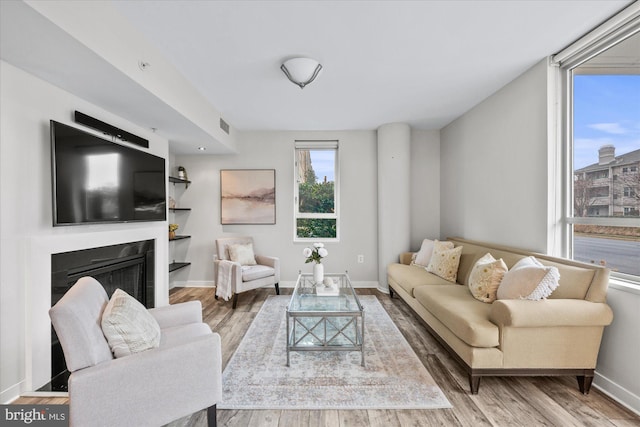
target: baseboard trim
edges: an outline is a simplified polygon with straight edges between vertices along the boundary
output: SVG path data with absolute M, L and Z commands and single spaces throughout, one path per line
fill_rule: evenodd
M 175 281 L 171 283 L 171 288 L 178 287 L 209 287 L 214 288 L 215 286 L 215 282 L 213 281 Z
M 44 391 L 34 391 L 32 392 L 26 392 L 21 394 L 21 397 L 49 397 L 64 398 L 68 398 L 70 393 L 66 392 Z
M 596 370 L 594 377 L 593 386 L 623 406 L 637 414 L 640 415 L 640 397 L 608 378 L 600 374 Z
M 9 404 L 19 397 L 21 393 L 21 385 L 25 382 L 21 382 L 8 388 L 0 393 L 0 404 Z

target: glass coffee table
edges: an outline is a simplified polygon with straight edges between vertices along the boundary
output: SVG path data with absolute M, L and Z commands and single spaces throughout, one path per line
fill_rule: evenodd
M 364 344 L 364 310 L 353 288 L 347 272 L 340 274 L 326 274 L 324 278 L 330 278 L 338 289 L 327 289 L 321 284 L 314 283 L 313 274 L 299 274 L 291 300 L 287 308 L 287 366 L 290 366 L 290 351 L 361 351 L 361 365 L 365 367 Z

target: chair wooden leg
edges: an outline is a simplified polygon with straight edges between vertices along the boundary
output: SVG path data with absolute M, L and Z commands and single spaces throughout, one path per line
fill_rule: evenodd
M 275 283 L 275 287 L 276 295 L 280 295 L 279 284 L 277 283 Z
M 217 427 L 217 405 L 213 405 L 207 408 L 207 423 L 208 427 Z
M 237 305 L 238 297 L 238 293 L 235 293 L 233 298 L 232 307 L 234 309 L 236 309 Z

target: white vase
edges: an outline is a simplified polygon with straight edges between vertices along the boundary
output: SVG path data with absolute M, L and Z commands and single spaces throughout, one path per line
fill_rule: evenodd
M 322 284 L 324 279 L 324 268 L 323 264 L 319 263 L 315 263 L 314 266 L 313 271 L 314 283 L 318 284 Z

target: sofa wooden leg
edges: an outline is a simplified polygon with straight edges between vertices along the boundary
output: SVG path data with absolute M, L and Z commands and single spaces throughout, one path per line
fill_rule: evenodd
M 218 296 L 216 295 L 214 295 L 214 297 L 217 301 L 218 300 Z
M 213 405 L 207 408 L 207 423 L 208 427 L 217 427 L 217 405 Z
M 232 309 L 236 309 L 237 305 L 238 297 L 238 293 L 236 293 L 233 298 L 232 305 Z
M 581 376 L 577 376 L 577 379 L 580 392 L 585 395 L 588 395 L 590 390 L 591 385 L 593 380 L 593 375 L 589 376 L 590 375 L 585 375 Z
M 470 390 L 473 395 L 478 394 L 479 387 L 481 378 L 480 376 L 475 376 L 471 374 L 469 374 L 469 378 Z
M 275 287 L 276 295 L 280 295 L 279 284 L 277 283 L 275 283 Z
M 394 293 L 392 288 L 389 285 L 388 289 L 389 287 L 389 294 L 390 298 L 393 298 L 394 297 Z

